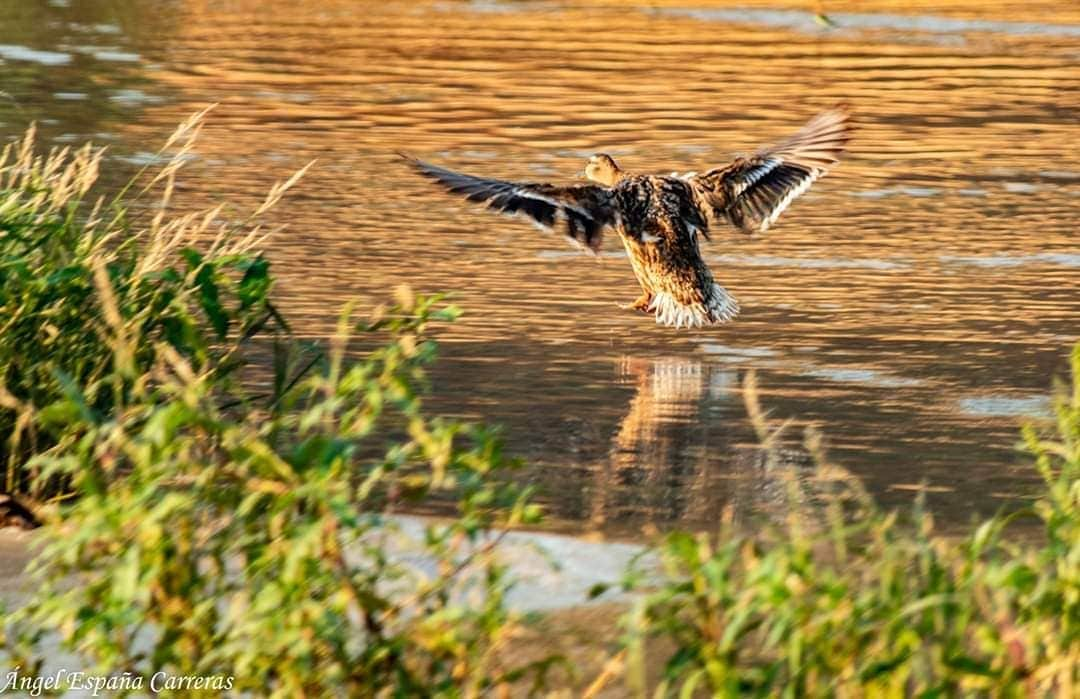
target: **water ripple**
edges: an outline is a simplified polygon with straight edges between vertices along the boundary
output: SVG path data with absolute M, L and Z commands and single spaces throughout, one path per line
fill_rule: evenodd
M 885 29 L 906 32 L 922 32 L 940 34 L 960 34 L 970 32 L 984 32 L 1020 36 L 1034 35 L 1039 36 L 1080 37 L 1080 25 L 995 20 L 963 19 L 929 15 L 906 15 L 883 13 L 830 13 L 827 18 L 839 28 L 869 30 Z M 746 8 L 662 8 L 659 12 L 710 21 L 757 24 L 808 33 L 820 33 L 828 30 L 815 13 L 796 10 L 777 10 Z

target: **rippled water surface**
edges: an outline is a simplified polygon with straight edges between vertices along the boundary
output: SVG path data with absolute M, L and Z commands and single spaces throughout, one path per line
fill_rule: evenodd
M 222 0 L 0 1 L 0 135 L 13 138 L 33 119 L 48 142 L 106 142 L 121 174 L 144 162 L 184 116 L 217 102 L 180 192 L 191 205 L 226 196 L 241 208 L 258 201 L 271 183 L 316 157 L 319 163 L 275 215 L 287 228 L 269 243 L 282 304 L 305 335 L 325 335 L 345 300 L 381 301 L 404 280 L 423 291 L 454 290 L 467 315 L 445 331 L 433 402 L 440 411 L 501 422 L 558 523 L 568 529 L 628 533 L 645 524 L 708 524 L 727 507 L 743 511 L 769 502 L 779 491 L 754 454 L 740 389 L 746 371 L 756 368 L 763 401 L 776 415 L 824 429 L 835 460 L 851 468 L 887 503 L 908 500 L 921 481 L 931 484 L 931 503 L 948 521 L 961 522 L 1024 492 L 1032 479 L 1013 447 L 1022 417 L 1046 412 L 1050 376 L 1061 373 L 1080 320 L 1080 246 L 1077 242 L 1080 177 L 1080 4 L 1027 2 L 1021 18 L 995 2 L 651 2 L 635 8 L 616 2 L 397 2 Z M 595 260 L 524 223 L 475 210 L 420 181 L 394 154 L 401 149 L 454 168 L 509 179 L 568 181 L 593 151 L 610 151 L 630 170 L 696 170 L 782 137 L 820 108 L 850 102 L 859 122 L 850 158 L 789 209 L 766 237 L 718 234 L 704 252 L 719 280 L 739 297 L 744 311 L 734 324 L 692 332 L 664 329 L 616 304 L 634 300 L 638 289 L 617 239 Z M 825 8 L 835 27 L 814 19 Z

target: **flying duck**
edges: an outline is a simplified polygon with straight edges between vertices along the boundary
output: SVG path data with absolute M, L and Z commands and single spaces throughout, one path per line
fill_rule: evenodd
M 600 153 L 589 158 L 584 173 L 590 184 L 559 185 L 496 180 L 459 173 L 405 156 L 418 171 L 451 191 L 506 215 L 526 215 L 546 230 L 560 227 L 571 243 L 595 253 L 600 249 L 604 230 L 613 229 L 622 240 L 643 293 L 630 307 L 654 315 L 657 324 L 692 327 L 722 323 L 734 318 L 740 309 L 734 297 L 716 282 L 700 253 L 698 236 L 708 239 L 711 225 L 724 220 L 746 234 L 764 233 L 788 206 L 839 160 L 850 138 L 851 127 L 847 108 L 839 107 L 814 116 L 800 131 L 775 145 L 711 170 L 665 176 L 635 174 L 622 170 L 610 155 Z

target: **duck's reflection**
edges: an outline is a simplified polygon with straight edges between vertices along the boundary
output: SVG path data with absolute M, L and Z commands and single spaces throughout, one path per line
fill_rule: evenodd
M 805 472 L 812 461 L 802 450 L 778 449 L 770 459 L 757 447 L 741 406 L 740 378 L 737 370 L 685 358 L 654 358 L 622 357 L 616 366 L 620 381 L 633 385 L 637 390 L 614 435 L 607 458 L 598 463 L 589 514 L 591 529 L 609 531 L 650 524 L 663 529 L 673 525 L 709 528 L 723 519 L 742 521 L 754 511 L 772 512 L 786 503 L 789 479 L 781 477 L 782 472 Z
M 657 520 L 661 522 L 693 518 L 709 508 L 708 481 L 710 452 L 725 448 L 725 420 L 709 415 L 711 404 L 731 399 L 731 388 L 738 386 L 736 372 L 714 368 L 691 359 L 622 357 L 617 366 L 620 381 L 635 385 L 636 392 L 616 433 L 607 459 L 600 464 L 590 517 L 592 525 L 598 529 L 617 520 L 650 521 Z

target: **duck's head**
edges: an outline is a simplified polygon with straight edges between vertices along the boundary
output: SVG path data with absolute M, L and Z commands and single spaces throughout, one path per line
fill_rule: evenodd
M 587 162 L 584 173 L 586 178 L 594 182 L 607 186 L 612 186 L 618 182 L 622 176 L 622 172 L 612 157 L 603 153 L 592 156 Z

